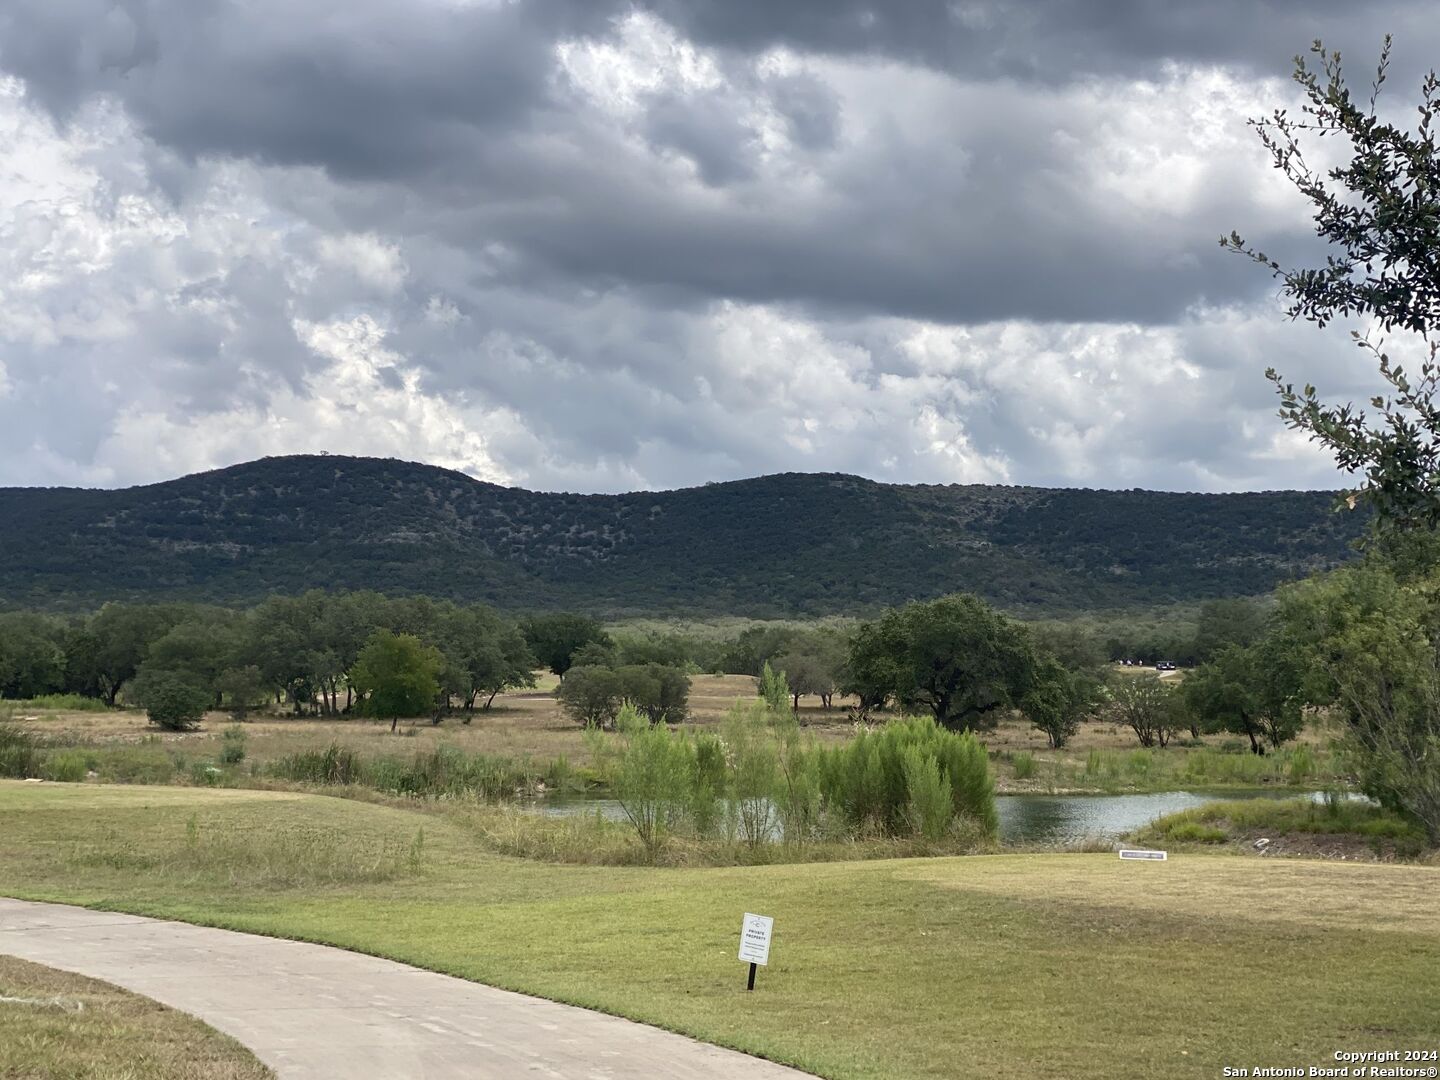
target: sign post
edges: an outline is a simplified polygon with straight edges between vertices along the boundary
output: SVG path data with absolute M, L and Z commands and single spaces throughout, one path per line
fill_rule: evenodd
M 739 954 L 739 960 L 749 963 L 747 991 L 753 991 L 756 977 L 757 965 L 768 965 L 768 957 L 773 927 L 773 918 L 746 912 L 743 917 Z

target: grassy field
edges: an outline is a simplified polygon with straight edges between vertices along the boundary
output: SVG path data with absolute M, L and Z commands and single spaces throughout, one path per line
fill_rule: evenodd
M 1308 755 L 1309 767 L 1299 771 L 1292 767 L 1291 749 L 1262 758 L 1252 756 L 1235 736 L 1208 736 L 1203 747 L 1172 746 L 1161 752 L 1139 751 L 1130 729 L 1107 722 L 1087 722 L 1064 751 L 1049 750 L 1045 736 L 1014 716 L 981 737 L 992 754 L 998 787 L 1003 791 L 1152 791 L 1191 787 L 1295 785 L 1314 788 L 1328 783 L 1326 744 L 1333 732 L 1309 728 L 1298 742 Z M 553 694 L 556 678 L 546 675 L 535 690 L 499 696 L 492 711 L 476 713 L 469 725 L 457 714 L 435 727 L 426 718 L 403 725 L 398 736 L 390 733 L 388 723 L 358 718 L 298 718 L 268 713 L 257 714 L 245 722 L 247 769 L 299 752 L 321 749 L 334 742 L 364 756 L 428 751 L 441 744 L 476 753 L 531 760 L 541 771 L 558 756 L 580 771 L 590 763 L 582 729 L 562 712 Z M 132 782 L 185 782 L 193 768 L 217 762 L 229 716 L 212 712 L 198 731 L 177 733 L 155 731 L 142 711 L 21 707 L 0 701 L 0 714 L 51 742 L 107 754 L 111 769 L 94 759 L 91 764 L 99 779 Z M 716 726 L 736 701 L 754 700 L 754 684 L 748 676 L 693 676 L 690 727 Z M 800 716 L 808 735 L 825 744 L 851 737 L 856 723 L 840 697 L 835 708 L 823 711 L 817 703 L 802 705 Z
M 1128 864 L 1104 855 L 1026 855 L 688 870 L 558 866 L 495 856 L 456 818 L 309 795 L 235 790 L 0 782 L 0 894 L 107 907 L 334 944 L 640 1019 L 836 1077 L 1215 1077 L 1225 1065 L 1324 1065 L 1334 1050 L 1434 1046 L 1440 1035 L 1440 908 L 1434 903 L 1440 868 L 1190 855 L 1162 864 Z M 772 960 L 751 996 L 743 992 L 744 967 L 735 958 L 740 914 L 748 909 L 777 918 Z
M 196 1019 L 110 985 L 0 954 L 0 1077 L 30 1080 L 179 1080 L 264 1080 L 274 1075 L 239 1044 Z

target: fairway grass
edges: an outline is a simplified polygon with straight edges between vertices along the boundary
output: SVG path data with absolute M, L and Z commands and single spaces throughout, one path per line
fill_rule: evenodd
M 239 1043 L 194 1018 L 103 982 L 0 955 L 0 1077 L 30 1080 L 184 1080 L 273 1080 L 273 1074 Z
M 1020 855 L 695 869 L 558 866 L 495 856 L 452 819 L 398 808 L 285 792 L 0 782 L 0 894 L 89 905 L 333 944 L 641 1020 L 835 1077 L 1216 1077 L 1229 1067 L 1332 1065 L 1335 1050 L 1430 1048 L 1440 1043 L 1440 868 L 1188 855 L 1163 863 L 1122 863 L 1111 855 Z M 747 910 L 776 918 L 771 962 L 748 995 L 736 953 L 741 914 Z M 322 877 L 295 870 L 322 843 L 332 851 Z M 264 859 L 252 859 L 240 839 L 249 836 Z

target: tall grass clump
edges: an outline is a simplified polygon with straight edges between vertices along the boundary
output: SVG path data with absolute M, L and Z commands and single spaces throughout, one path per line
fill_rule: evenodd
M 361 771 L 360 760 L 353 750 L 333 742 L 324 749 L 300 751 L 281 757 L 270 763 L 269 771 L 272 776 L 292 781 L 322 785 L 346 785 L 359 783 Z
M 1036 767 L 1036 762 L 1033 754 L 1027 751 L 1022 751 L 1014 754 L 1011 761 L 1014 778 L 1018 780 L 1030 779 L 1035 775 Z
M 491 799 L 535 789 L 542 773 L 527 761 L 481 753 L 469 754 L 454 746 L 443 744 L 407 757 L 392 754 L 365 759 L 349 748 L 333 742 L 322 750 L 300 751 L 272 761 L 266 770 L 271 777 L 324 786 L 362 786 L 389 794 L 418 798 L 478 797 Z M 553 763 L 544 775 L 558 783 L 571 775 L 568 763 Z
M 0 777 L 22 779 L 35 776 L 39 767 L 39 753 L 38 740 L 28 731 L 12 723 L 0 721 Z
M 822 761 L 820 769 L 822 795 L 827 809 L 842 816 L 852 828 L 892 836 L 912 835 L 915 830 L 914 805 L 927 804 L 933 799 L 929 768 L 913 765 L 907 777 L 906 759 L 934 762 L 935 774 L 950 787 L 950 805 L 943 824 L 946 831 L 963 818 L 991 838 L 999 830 L 993 779 L 985 750 L 973 733 L 953 733 L 924 718 L 897 719 L 877 730 L 862 730 L 846 744 L 818 752 Z
M 0 712 L 8 714 L 18 711 L 42 710 L 47 711 L 66 711 L 101 712 L 110 711 L 110 707 L 102 699 L 87 697 L 73 693 L 42 695 L 30 698 L 0 700 Z
M 51 750 L 44 758 L 39 769 L 41 777 L 47 780 L 59 782 L 82 782 L 86 779 L 89 768 L 88 756 L 82 751 L 71 749 Z

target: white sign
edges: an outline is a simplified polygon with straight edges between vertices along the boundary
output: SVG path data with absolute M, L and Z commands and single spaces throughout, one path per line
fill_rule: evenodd
M 1166 861 L 1168 857 L 1166 851 L 1136 849 L 1121 849 L 1118 856 L 1123 860 Z
M 767 966 L 774 918 L 745 912 L 743 917 L 739 956 L 741 961 Z

